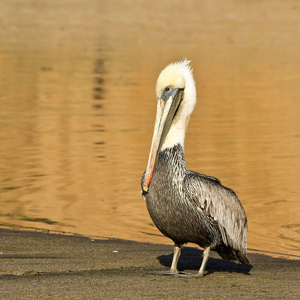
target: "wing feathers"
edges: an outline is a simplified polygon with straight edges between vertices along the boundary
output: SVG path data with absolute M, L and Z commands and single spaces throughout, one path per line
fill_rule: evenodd
M 204 214 L 213 218 L 217 223 L 222 236 L 223 241 L 226 246 L 230 246 L 237 250 L 239 250 L 246 255 L 246 248 L 247 220 L 245 212 L 239 200 L 234 191 L 223 186 L 218 179 L 208 176 L 196 173 L 197 172 L 191 172 L 186 175 L 185 186 L 186 184 L 186 190 L 189 194 L 189 198 L 197 207 L 201 207 Z

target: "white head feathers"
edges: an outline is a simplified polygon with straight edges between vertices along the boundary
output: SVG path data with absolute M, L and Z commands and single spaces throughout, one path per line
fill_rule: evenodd
M 156 87 L 156 96 L 159 100 L 166 86 L 171 86 L 174 88 L 179 88 L 183 89 L 183 95 L 182 100 L 177 113 L 173 120 L 172 125 L 162 147 L 162 150 L 166 148 L 171 147 L 179 143 L 184 147 L 184 138 L 190 115 L 195 107 L 196 101 L 196 89 L 195 82 L 193 76 L 193 72 L 190 66 L 190 61 L 186 59 L 182 61 L 173 63 L 170 64 L 162 70 L 157 80 Z

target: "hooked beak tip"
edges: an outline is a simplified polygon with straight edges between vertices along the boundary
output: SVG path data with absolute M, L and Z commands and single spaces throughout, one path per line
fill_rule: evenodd
M 141 194 L 142 194 L 145 200 L 146 200 L 145 197 L 148 192 L 148 188 L 145 184 L 144 186 L 143 184 Z

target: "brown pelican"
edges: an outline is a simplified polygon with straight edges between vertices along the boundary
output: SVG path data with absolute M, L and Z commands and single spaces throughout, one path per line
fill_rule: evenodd
M 223 259 L 249 263 L 246 253 L 247 218 L 244 210 L 237 196 L 234 191 L 223 186 L 217 178 L 187 170 L 184 153 L 184 138 L 189 119 L 196 103 L 196 90 L 194 78 L 188 60 L 169 64 L 160 74 L 156 84 L 157 110 L 154 131 L 147 168 L 141 180 L 142 192 L 150 215 L 154 223 L 161 232 L 175 242 L 173 259 L 171 269 L 167 272 L 154 272 L 157 274 L 181 276 L 177 269 L 177 265 L 182 245 L 189 242 L 197 244 L 204 249 L 202 264 L 196 276 L 202 278 L 209 256 L 210 250 L 217 251 Z

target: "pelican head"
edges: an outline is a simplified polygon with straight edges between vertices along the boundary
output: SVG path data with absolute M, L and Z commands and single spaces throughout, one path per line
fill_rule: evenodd
M 157 80 L 156 86 L 157 108 L 154 131 L 148 163 L 144 179 L 143 187 L 143 191 L 147 192 L 150 184 L 156 160 L 160 151 L 172 147 L 177 144 L 181 144 L 182 148 L 184 145 L 184 138 L 190 115 L 195 107 L 196 101 L 196 89 L 191 67 L 188 60 L 183 60 L 183 61 L 170 64 L 166 68 L 162 70 Z

